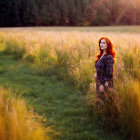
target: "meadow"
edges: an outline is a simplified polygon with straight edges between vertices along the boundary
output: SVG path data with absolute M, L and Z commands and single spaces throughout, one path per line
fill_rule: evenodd
M 17 91 L 24 92 L 23 97 L 29 104 L 33 106 L 34 110 L 46 119 L 44 122 L 45 127 L 50 127 L 55 131 L 49 134 L 52 139 L 85 139 L 99 139 L 103 140 L 132 139 L 136 140 L 140 139 L 140 39 L 140 26 L 109 26 L 107 27 L 52 27 L 37 27 L 33 28 L 29 27 L 23 28 L 1 28 L 0 31 L 0 85 L 8 88 L 12 88 L 13 92 Z M 106 95 L 106 102 L 102 104 L 99 108 L 96 108 L 96 100 L 95 81 L 93 77 L 95 70 L 94 62 L 96 54 L 98 53 L 98 39 L 103 36 L 107 36 L 112 40 L 116 54 L 116 59 L 114 75 L 114 91 L 108 91 L 112 94 Z M 117 133 L 117 137 L 113 136 Z M 102 132 L 103 129 L 106 132 Z

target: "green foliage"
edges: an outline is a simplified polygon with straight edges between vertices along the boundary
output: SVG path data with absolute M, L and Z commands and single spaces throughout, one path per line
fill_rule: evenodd
M 28 54 L 26 53 L 25 55 L 24 53 L 23 60 L 33 63 L 35 60 L 35 56 L 34 55 Z
M 138 78 L 139 80 L 139 74 L 140 70 L 139 72 L 140 64 L 139 66 L 140 62 L 139 53 L 140 51 L 136 52 L 138 50 L 135 48 L 134 48 L 133 52 L 129 52 L 125 53 L 122 57 L 122 59 L 124 62 L 124 70 L 128 73 L 135 78 Z M 133 53 L 134 51 L 135 55 L 131 53 Z M 134 50 L 136 49 L 136 51 Z
M 18 42 L 12 39 L 8 40 L 5 42 L 5 50 L 4 48 L 3 53 L 8 54 L 12 54 L 16 57 L 14 58 L 22 58 L 22 57 L 25 53 L 26 51 L 24 47 L 22 47 L 25 45 L 23 44 L 25 43 L 21 44 L 23 43 L 19 44 Z M 20 45 L 22 45 L 23 45 L 21 48 Z
M 78 26 L 99 25 L 133 25 L 140 24 L 140 2 L 137 0 L 125 2 L 126 1 L 116 0 L 106 0 L 101 1 L 95 0 L 51 0 L 53 1 L 47 0 L 4 0 L 6 1 L 0 0 L 0 26 L 55 26 Z
M 33 110 L 42 116 L 37 118 L 43 120 L 43 126 L 51 129 L 49 132 L 48 129 L 43 130 L 49 135 L 49 138 L 60 140 L 73 139 L 100 139 L 96 132 L 94 118 L 90 109 L 86 106 L 85 101 L 85 95 L 80 94 L 80 92 L 75 90 L 74 88 L 57 79 L 57 77 L 53 75 L 49 76 L 45 75 L 38 75 L 38 71 L 39 67 L 33 67 L 35 66 L 24 62 L 20 60 L 15 60 L 12 55 L 6 55 L 1 52 L 0 59 L 0 64 L 4 66 L 5 73 L 1 74 L 0 79 L 0 85 L 6 88 L 10 88 L 12 93 L 16 92 L 19 101 L 21 95 L 28 104 L 28 108 Z M 32 135 L 31 131 L 28 131 L 28 129 L 25 129 L 26 133 L 23 133 L 23 131 L 20 131 L 21 134 L 23 134 L 23 139 L 29 132 L 29 135 Z M 36 128 L 38 125 L 34 122 L 31 126 L 30 122 L 29 124 L 32 128 L 35 124 Z M 39 139 L 37 135 L 34 135 L 34 140 Z M 29 117 L 22 115 L 21 115 L 25 119 Z M 26 109 L 23 104 L 21 109 Z M 105 140 L 104 136 L 102 136 L 102 140 Z M 6 103 L 10 104 L 9 99 Z M 33 116 L 31 119 L 35 119 Z M 8 115 L 9 118 L 12 117 Z M 14 123 L 13 127 L 16 125 Z M 19 132 L 18 128 L 17 133 Z M 30 138 L 26 140 L 32 139 Z M 2 127 L 2 122 L 1 125 Z
M 125 54 L 122 59 L 124 61 L 124 65 L 125 71 L 130 72 L 131 72 L 131 71 L 134 67 L 134 61 L 135 61 L 132 54 L 126 53 Z
M 85 32 L 85 30 L 92 31 L 99 29 L 99 28 L 87 28 L 83 29 L 79 28 L 75 31 L 80 31 L 75 33 L 68 32 L 73 37 L 69 38 L 66 31 L 64 34 L 60 32 L 58 36 L 57 36 L 56 32 L 52 33 L 53 32 L 47 33 L 47 38 L 44 37 L 45 42 L 37 38 L 37 42 L 30 43 L 34 39 L 31 34 L 26 33 L 24 37 L 18 42 L 15 37 L 11 39 L 11 46 L 19 47 L 21 43 L 28 35 L 31 40 L 28 40 L 28 44 L 23 45 L 26 51 L 22 58 L 28 61 L 33 62 L 33 67 L 29 73 L 28 72 L 26 66 L 22 70 L 23 64 L 19 65 L 17 61 L 15 62 L 17 67 L 9 65 L 15 60 L 9 60 L 10 62 L 5 62 L 9 67 L 2 66 L 6 72 L 2 72 L 3 77 L 0 77 L 3 79 L 2 83 L 8 79 L 10 79 L 10 85 L 17 89 L 17 83 L 25 88 L 28 87 L 27 97 L 31 96 L 30 100 L 35 100 L 35 105 L 42 103 L 43 105 L 39 106 L 37 110 L 41 113 L 48 111 L 52 116 L 57 113 L 57 109 L 59 110 L 57 115 L 60 117 L 57 122 L 55 122 L 55 126 L 63 131 L 67 127 L 57 127 L 60 126 L 60 122 L 67 126 L 69 124 L 74 126 L 74 133 L 70 137 L 75 139 L 75 132 L 84 130 L 79 125 L 77 128 L 77 124 L 73 123 L 75 116 L 70 122 L 67 116 L 74 114 L 78 114 L 81 118 L 81 111 L 79 114 L 79 110 L 68 109 L 68 110 L 63 109 L 68 104 L 63 101 L 69 101 L 65 98 L 66 93 L 58 93 L 59 88 L 55 90 L 56 96 L 48 93 L 47 89 L 43 88 L 49 84 L 45 82 L 48 79 L 47 74 L 55 74 L 54 79 L 50 79 L 54 82 L 56 77 L 60 80 L 60 79 L 73 84 L 74 82 L 74 88 L 76 88 L 84 93 L 90 92 L 92 96 L 90 99 L 93 106 L 92 110 L 95 114 L 96 106 L 95 107 L 96 101 L 93 97 L 96 95 L 95 88 L 95 81 L 93 81 L 93 75 L 95 71 L 94 63 L 93 59 L 97 53 L 96 42 L 103 33 L 97 33 Z M 139 123 L 139 112 L 140 104 L 139 87 L 140 81 L 139 76 L 140 71 L 139 66 L 140 66 L 139 39 L 138 41 L 139 34 L 134 34 L 138 37 L 133 38 L 133 35 L 126 33 L 126 29 L 132 32 L 132 28 L 124 27 L 117 28 L 109 27 L 109 29 L 105 28 L 100 28 L 100 31 L 102 30 L 107 31 L 111 29 L 111 32 L 116 31 L 121 28 L 121 32 L 125 31 L 125 33 L 104 33 L 111 36 L 114 41 L 114 45 L 117 53 L 117 57 L 115 65 L 114 81 L 115 85 L 115 91 L 109 91 L 111 96 L 107 96 L 107 100 L 101 102 L 101 106 L 98 111 L 101 119 L 100 123 L 104 126 L 105 130 L 111 129 L 116 131 L 120 127 L 120 132 L 125 138 L 130 137 L 133 139 L 140 139 L 139 130 L 140 132 Z M 7 40 L 4 40 L 1 33 L 1 41 L 2 47 L 6 46 L 10 46 L 10 40 L 8 45 L 6 44 Z M 60 104 L 64 104 L 60 108 L 52 107 L 55 103 L 56 107 L 58 104 L 57 97 L 61 99 Z M 65 131 L 62 139 L 66 139 L 69 135 L 70 130 Z M 78 134 L 77 138 L 88 138 L 87 134 L 82 135 Z M 48 110 L 46 107 L 46 100 L 52 102 Z M 77 98 L 72 98 L 70 104 L 76 103 L 78 102 Z M 46 28 L 52 31 L 55 29 L 58 29 L 56 31 L 61 31 L 61 28 L 52 28 L 54 29 Z M 66 118 L 66 125 L 63 121 L 59 121 L 65 116 Z M 50 88 L 54 90 L 56 85 L 52 86 L 51 84 Z M 12 53 L 6 53 L 9 54 L 16 54 L 10 47 Z M 71 90 L 69 92 L 66 90 L 70 96 L 72 94 Z M 17 74 L 25 73 L 21 77 Z M 90 113 L 86 110 L 83 114 Z M 60 118 L 62 111 L 64 115 Z M 90 139 L 94 137 L 93 135 L 90 135 Z M 77 108 L 82 104 L 78 103 Z M 39 31 L 34 31 L 33 34 L 38 32 Z M 4 58 L 1 56 L 1 62 Z M 62 28 L 63 32 L 66 28 Z M 11 74 L 13 70 L 15 74 Z M 90 125 L 90 129 L 94 127 Z M 86 94 L 81 97 L 86 97 Z M 15 33 L 12 35 L 16 37 Z M 17 82 L 16 85 L 12 83 Z M 108 100 L 109 97 L 112 100 Z M 96 115 L 93 117 L 99 117 Z M 54 122 L 50 119 L 50 122 Z M 86 123 L 89 121 L 89 117 Z M 136 25 L 133 29 L 135 28 L 136 31 Z M 87 114 L 92 117 L 94 116 Z M 10 73 L 7 72 L 8 69 Z M 90 46 L 92 43 L 92 47 Z M 7 74 L 7 78 L 5 78 Z

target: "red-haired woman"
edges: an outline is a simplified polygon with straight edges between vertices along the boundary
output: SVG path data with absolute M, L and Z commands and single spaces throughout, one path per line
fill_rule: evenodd
M 113 45 L 109 38 L 107 37 L 103 37 L 99 39 L 99 54 L 96 55 L 97 59 L 95 61 L 96 72 L 94 76 L 94 77 L 96 81 L 96 89 L 97 93 L 98 91 L 102 93 L 103 93 L 106 87 L 113 88 L 113 64 L 115 63 L 115 59 L 114 59 L 116 54 L 114 50 L 113 49 Z

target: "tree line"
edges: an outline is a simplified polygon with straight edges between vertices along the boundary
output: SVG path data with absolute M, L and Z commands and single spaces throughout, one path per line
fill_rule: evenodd
M 0 0 L 0 25 L 1 27 L 22 26 L 87 26 L 100 25 L 98 26 L 107 25 L 140 25 L 140 1 L 138 0 Z

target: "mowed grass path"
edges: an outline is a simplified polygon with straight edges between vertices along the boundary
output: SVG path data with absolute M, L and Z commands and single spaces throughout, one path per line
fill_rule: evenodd
M 37 69 L 33 68 L 29 63 L 18 60 L 12 55 L 3 54 L 1 51 L 0 56 L 0 85 L 6 86 L 11 88 L 18 93 L 23 94 L 23 96 L 29 103 L 33 107 L 35 111 L 45 117 L 47 121 L 44 121 L 45 126 L 51 126 L 51 128 L 58 132 L 57 134 L 51 133 L 50 134 L 54 140 L 56 139 L 67 140 L 85 140 L 92 139 L 90 140 L 102 139 L 102 136 L 97 136 L 95 131 L 97 131 L 94 122 L 93 114 L 89 107 L 88 108 L 85 99 L 85 95 L 80 94 L 80 92 L 76 91 L 71 87 L 67 85 L 61 81 L 57 80 L 55 76 L 40 75 Z

